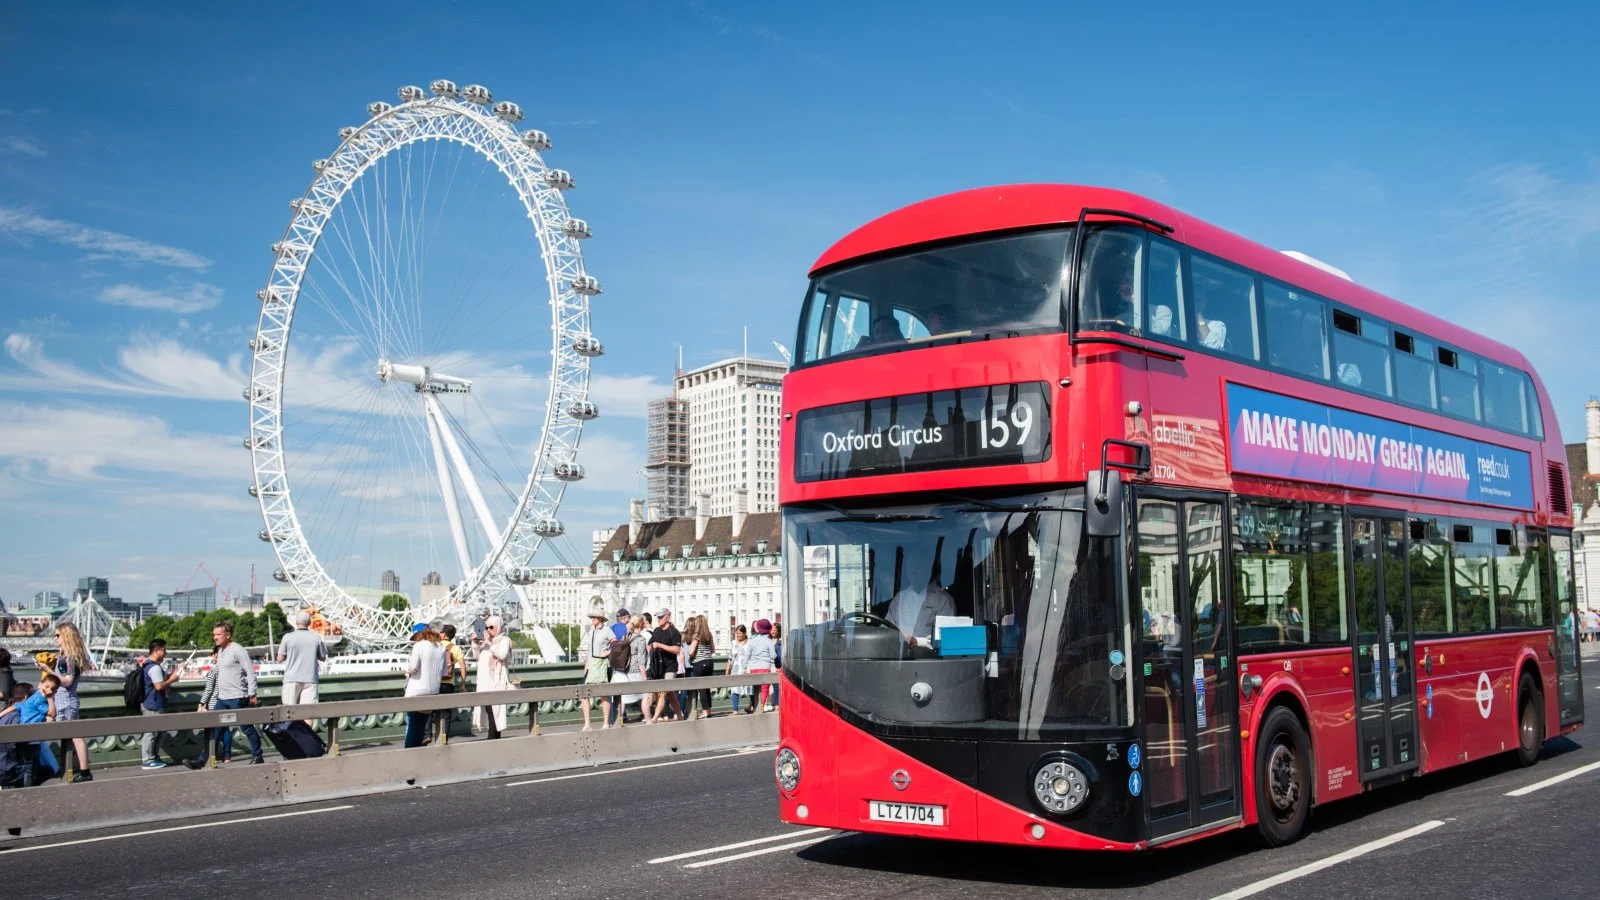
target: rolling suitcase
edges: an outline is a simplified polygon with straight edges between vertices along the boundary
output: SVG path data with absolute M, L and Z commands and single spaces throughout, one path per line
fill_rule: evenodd
M 319 757 L 325 754 L 325 745 L 321 738 L 308 726 L 303 721 L 296 720 L 285 722 L 274 723 L 264 727 L 266 736 L 285 760 L 292 760 Z

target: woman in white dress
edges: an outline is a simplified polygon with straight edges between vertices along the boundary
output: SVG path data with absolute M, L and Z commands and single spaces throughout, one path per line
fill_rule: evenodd
M 503 633 L 504 623 L 500 616 L 494 615 L 485 619 L 485 634 L 483 638 L 474 637 L 472 643 L 477 662 L 475 691 L 480 692 L 504 691 L 512 689 L 509 677 L 508 662 L 512 647 L 509 638 Z M 506 727 L 506 705 L 500 704 L 490 707 L 480 706 L 474 709 L 474 730 L 487 729 L 489 739 L 497 739 Z

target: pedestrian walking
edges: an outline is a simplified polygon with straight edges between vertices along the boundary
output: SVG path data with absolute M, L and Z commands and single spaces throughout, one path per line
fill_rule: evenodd
M 416 623 L 411 630 L 412 644 L 407 667 L 404 697 L 433 696 L 439 693 L 441 674 L 445 669 L 445 652 L 440 643 L 440 635 L 431 629 L 427 623 Z M 406 712 L 405 748 L 422 747 L 432 715 L 429 710 Z
M 144 684 L 144 696 L 140 706 L 141 716 L 158 716 L 168 712 L 169 688 L 180 678 L 176 665 L 170 668 L 165 664 L 167 649 L 165 640 L 157 638 L 150 641 L 148 647 L 148 655 L 141 665 L 141 673 Z M 142 768 L 148 770 L 165 768 L 170 764 L 161 758 L 161 746 L 172 737 L 171 733 L 160 731 L 146 732 L 141 739 Z
M 504 622 L 499 615 L 491 615 L 484 620 L 485 634 L 481 637 L 475 634 L 472 643 L 476 661 L 476 693 L 511 690 L 508 662 L 511 651 L 510 639 L 503 634 Z M 488 739 L 498 739 L 506 726 L 506 705 L 478 706 L 474 713 L 474 728 L 486 730 Z
M 775 646 L 771 638 L 772 624 L 767 618 L 757 619 L 753 626 L 754 633 L 748 640 L 748 674 L 764 674 L 773 672 L 775 660 Z M 760 688 L 760 704 L 756 711 L 764 713 L 770 711 L 770 685 L 762 684 Z M 751 706 L 755 706 L 753 697 Z
M 647 677 L 654 680 L 676 680 L 682 649 L 682 635 L 673 624 L 671 610 L 664 607 L 655 613 L 656 624 L 650 639 L 651 661 Z M 681 717 L 682 711 L 675 691 L 668 690 L 656 692 L 652 702 L 650 698 L 646 699 L 647 724 L 662 718 L 666 706 L 670 703 L 674 714 Z
M 86 672 L 92 669 L 93 665 L 77 627 L 71 623 L 63 623 L 55 627 L 55 636 L 58 648 L 52 667 L 40 666 L 41 671 L 52 671 L 61 685 L 54 698 L 56 722 L 79 721 L 80 703 L 78 693 L 79 679 Z M 71 738 L 70 743 L 74 754 L 70 758 L 67 753 L 69 741 L 60 741 L 60 754 L 64 763 L 75 761 L 77 765 L 76 774 L 70 774 L 67 779 L 71 783 L 93 781 L 86 741 L 82 738 Z
M 231 761 L 222 756 L 222 748 L 220 734 L 217 729 L 208 728 L 203 732 L 200 756 L 184 760 L 184 764 L 191 769 L 197 770 L 205 766 L 214 751 L 219 764 Z M 217 666 L 217 652 L 214 647 L 209 656 L 209 665 L 206 672 L 202 694 L 196 709 L 200 712 L 213 711 L 216 707 L 218 679 L 219 673 Z
M 731 676 L 748 674 L 749 647 L 747 627 L 743 625 L 737 625 L 733 631 L 734 644 L 730 647 L 725 675 Z M 741 714 L 741 700 L 751 694 L 750 686 L 735 686 L 730 692 L 733 714 Z M 753 712 L 753 704 L 747 704 L 746 713 Z
M 627 636 L 629 655 L 626 680 L 633 683 L 642 683 L 646 681 L 649 655 L 649 633 L 646 628 L 648 614 L 640 614 L 630 618 L 629 629 Z M 646 711 L 643 707 L 648 695 L 642 694 L 627 694 L 620 699 L 625 708 L 619 716 L 619 724 L 639 723 L 647 724 Z M 627 707 L 632 707 L 638 714 L 638 719 L 628 719 Z
M 440 694 L 452 694 L 465 691 L 466 673 L 465 651 L 456 643 L 457 629 L 453 624 L 445 623 L 438 628 L 441 646 L 444 652 L 444 661 L 439 690 Z M 449 723 L 455 710 L 444 709 L 437 712 L 432 720 L 430 739 L 438 739 L 442 733 L 447 739 Z
M 589 611 L 589 625 L 585 630 L 580 641 L 581 651 L 585 666 L 583 684 L 606 684 L 610 683 L 611 657 L 611 647 L 614 636 L 606 615 L 603 598 L 594 596 Z M 603 696 L 601 700 L 604 715 L 602 719 L 601 731 L 609 727 L 612 713 L 612 702 L 610 696 Z M 590 702 L 587 698 L 580 701 L 583 715 L 582 731 L 592 731 Z
M 714 639 L 706 616 L 701 615 L 694 618 L 690 624 L 691 632 L 686 632 L 687 648 L 687 655 L 692 661 L 690 673 L 692 678 L 701 678 L 713 675 Z M 691 716 L 700 719 L 709 718 L 713 699 L 709 688 L 690 691 L 691 701 L 689 705 Z M 697 717 L 693 715 L 694 701 L 698 701 L 699 709 Z
M 289 706 L 318 703 L 319 699 L 319 662 L 327 659 L 327 651 L 321 635 L 311 629 L 311 613 L 302 609 L 295 618 L 296 630 L 285 636 L 279 646 L 278 661 L 285 664 L 282 679 L 282 704 Z
M 774 646 L 774 661 L 773 665 L 774 671 L 781 673 L 782 667 L 783 642 L 781 628 L 778 623 L 773 623 L 771 635 Z M 775 710 L 780 709 L 780 693 L 782 678 L 780 677 L 779 682 L 771 686 L 770 709 Z
M 15 690 L 16 683 L 14 671 L 12 667 L 12 659 L 10 651 L 4 647 L 0 647 L 0 701 L 9 701 Z
M 220 621 L 213 628 L 213 641 L 217 651 L 217 688 L 215 709 L 224 711 L 258 706 L 256 671 L 248 652 L 233 640 L 233 624 L 228 621 Z M 260 733 L 253 724 L 240 726 L 248 742 L 252 765 L 264 763 Z M 231 758 L 232 740 L 232 728 L 223 727 L 219 739 L 219 759 L 225 763 Z

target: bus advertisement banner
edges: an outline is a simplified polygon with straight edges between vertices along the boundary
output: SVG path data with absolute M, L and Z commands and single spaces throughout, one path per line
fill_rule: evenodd
M 1528 453 L 1230 383 L 1226 385 L 1230 425 L 1229 459 L 1234 472 L 1368 488 L 1387 492 L 1433 497 L 1521 509 L 1533 509 L 1532 459 Z

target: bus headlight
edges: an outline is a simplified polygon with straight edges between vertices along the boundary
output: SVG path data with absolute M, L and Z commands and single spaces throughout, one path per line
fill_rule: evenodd
M 1034 795 L 1040 806 L 1048 812 L 1060 815 L 1075 812 L 1086 800 L 1090 789 L 1088 776 L 1079 768 L 1066 760 L 1054 759 L 1046 762 L 1036 771 L 1033 780 Z
M 784 747 L 777 752 L 775 762 L 775 773 L 777 781 L 784 792 L 792 792 L 797 788 L 801 774 L 800 762 L 798 756 L 791 749 Z

